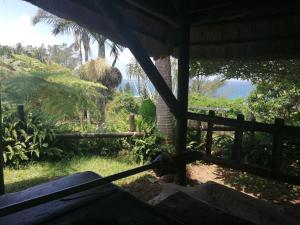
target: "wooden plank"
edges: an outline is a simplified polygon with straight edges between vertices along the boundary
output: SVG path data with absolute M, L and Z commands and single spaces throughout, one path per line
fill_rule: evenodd
M 178 184 L 182 185 L 186 185 L 186 166 L 182 157 L 183 153 L 186 151 L 187 133 L 187 122 L 188 100 L 189 74 L 189 50 L 190 32 L 190 28 L 188 19 L 188 15 L 189 1 L 180 1 L 180 5 L 179 24 L 179 36 L 178 67 L 178 79 L 177 77 L 178 94 L 177 98 L 180 107 L 178 109 L 179 114 L 176 120 L 176 131 L 175 146 L 176 154 L 178 158 L 178 164 L 176 169 L 177 175 L 177 180 Z
M 275 123 L 276 128 L 277 128 L 273 135 L 273 139 L 272 154 L 272 169 L 277 171 L 281 170 L 280 169 L 282 154 L 282 142 L 281 127 L 285 126 L 284 125 L 284 120 L 282 119 L 276 118 Z
M 155 1 L 151 0 L 153 1 L 129 0 L 125 0 L 125 1 L 134 6 L 142 10 L 150 15 L 151 15 L 152 18 L 157 18 L 177 28 L 178 28 L 178 25 L 177 18 L 175 18 L 175 14 L 172 9 L 173 7 L 167 4 L 167 2 Z
M 207 155 L 211 155 L 211 152 L 213 140 L 212 134 L 213 136 L 213 127 L 214 125 L 212 121 L 209 121 L 207 127 L 206 145 L 206 153 Z M 209 112 L 209 116 L 213 118 L 215 116 L 215 112 L 211 110 Z
M 240 161 L 240 152 L 242 148 L 243 135 L 243 131 L 242 127 L 238 126 L 239 127 L 236 127 L 234 139 L 234 145 L 232 150 L 232 154 L 231 156 L 232 160 L 239 161 Z M 237 120 L 241 122 L 245 121 L 244 120 L 244 115 L 240 114 L 237 115 Z
M 55 137 L 59 139 L 88 139 L 105 138 L 117 138 L 136 137 L 144 137 L 145 134 L 142 132 L 120 132 L 116 133 L 71 133 L 55 134 Z
M 160 95 L 168 106 L 173 114 L 177 117 L 178 115 L 178 111 L 181 106 L 179 105 L 177 100 L 168 86 L 155 66 L 149 57 L 147 53 L 136 36 L 129 27 L 131 27 L 127 23 L 125 18 L 120 14 L 114 5 L 113 1 L 95 1 L 95 4 L 99 6 L 99 10 L 110 19 L 113 25 L 114 30 L 119 33 L 124 40 L 134 56 L 139 63 Z
M 198 120 L 204 122 L 212 122 L 215 124 L 219 124 L 236 127 L 237 126 L 241 126 L 244 131 L 249 131 L 253 130 L 263 132 L 273 133 L 277 128 L 275 128 L 273 124 L 269 124 L 250 121 L 244 121 L 242 122 L 235 119 L 225 118 L 216 116 L 212 118 L 208 115 L 200 114 L 196 113 L 188 112 L 188 119 L 194 120 Z M 280 130 L 283 133 L 288 134 L 286 135 L 300 136 L 300 127 L 286 126 L 282 126 Z

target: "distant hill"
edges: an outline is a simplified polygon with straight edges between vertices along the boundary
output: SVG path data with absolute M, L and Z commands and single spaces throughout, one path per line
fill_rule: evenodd
M 246 81 L 234 80 L 228 80 L 223 87 L 219 88 L 214 94 L 214 97 L 223 97 L 231 99 L 240 98 L 247 98 L 252 90 L 254 89 L 254 85 L 250 82 Z M 137 89 L 137 83 L 139 83 L 135 80 L 123 80 L 119 87 L 119 88 L 124 89 L 125 84 L 128 83 L 130 84 L 131 88 L 133 91 L 135 96 L 139 95 L 138 94 Z M 154 91 L 154 87 L 150 82 L 148 85 L 149 90 Z

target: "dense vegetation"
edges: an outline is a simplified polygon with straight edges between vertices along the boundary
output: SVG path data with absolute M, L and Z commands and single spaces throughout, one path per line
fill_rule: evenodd
M 0 62 L 3 138 L 5 149 L 4 157 L 6 165 L 13 168 L 20 168 L 33 162 L 42 161 L 46 163 L 56 161 L 71 160 L 75 157 L 91 156 L 104 157 L 123 155 L 138 163 L 142 163 L 152 160 L 162 152 L 174 152 L 172 145 L 167 145 L 163 136 L 158 132 L 156 124 L 156 95 L 148 92 L 146 86 L 139 87 L 140 97 L 134 97 L 129 85 L 119 92 L 117 88 L 122 78 L 120 71 L 106 63 L 104 59 L 90 60 L 81 66 L 81 61 L 74 53 L 74 49 L 65 45 L 34 48 L 36 47 L 18 45 L 14 48 L 5 46 L 0 46 Z M 238 76 L 237 64 L 216 64 L 204 62 L 199 62 L 191 64 L 191 80 L 189 100 L 189 110 L 207 114 L 210 108 L 216 109 L 216 115 L 234 118 L 239 114 L 244 114 L 248 120 L 254 116 L 257 121 L 271 123 L 278 117 L 285 119 L 287 125 L 300 126 L 300 83 L 294 80 L 283 79 L 279 83 L 277 75 L 273 78 L 264 74 L 268 79 L 260 80 L 252 73 L 247 74 L 247 67 L 243 67 L 243 75 Z M 242 154 L 242 160 L 248 163 L 266 166 L 270 166 L 272 136 L 261 133 L 245 133 Z M 55 134 L 69 132 L 121 132 L 128 131 L 128 118 L 131 113 L 135 113 L 137 130 L 145 133 L 145 137 L 140 139 L 132 138 L 123 139 L 63 140 L 58 139 Z M 250 79 L 255 85 L 255 89 L 247 99 L 237 99 L 217 98 L 213 97 L 213 92 L 225 84 L 224 78 L 231 78 L 235 77 Z M 295 138 L 285 138 L 283 143 L 284 147 L 284 154 L 282 167 L 294 174 L 299 174 L 299 140 Z M 233 143 L 233 132 L 214 132 L 213 155 L 229 158 Z M 205 135 L 200 142 L 195 141 L 194 133 L 189 132 L 188 150 L 204 151 Z M 133 66 L 129 65 L 130 73 L 143 81 L 147 78 L 143 74 L 139 75 L 140 69 L 135 61 Z M 21 119 L 17 111 L 17 105 L 25 105 L 25 120 Z M 206 77 L 221 71 L 224 75 L 212 79 Z M 269 73 L 270 65 L 262 64 L 265 68 L 264 73 Z M 173 74 L 173 79 L 176 80 L 176 70 Z M 255 68 L 252 63 L 250 68 Z

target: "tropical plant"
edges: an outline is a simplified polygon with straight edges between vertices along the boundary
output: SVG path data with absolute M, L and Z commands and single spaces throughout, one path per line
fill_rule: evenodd
M 259 121 L 271 123 L 274 123 L 275 118 L 283 118 L 287 124 L 296 126 L 300 126 L 300 82 L 283 80 L 280 82 L 263 82 L 256 85 L 256 89 L 252 92 L 247 101 L 248 103 L 249 110 L 255 117 Z
M 144 126 L 142 128 L 140 127 L 146 135 L 142 138 L 136 139 L 124 140 L 123 145 L 131 154 L 132 155 L 134 160 L 141 164 L 152 161 L 160 154 L 163 152 L 172 152 L 171 150 L 171 146 L 164 144 L 165 141 L 163 137 L 157 133 L 156 127 L 154 123 L 150 125 L 146 122 L 142 122 L 144 121 L 142 119 L 139 123 L 139 127 L 140 126 Z
M 105 58 L 105 42 L 111 47 L 111 53 L 114 57 L 114 60 L 112 66 L 114 66 L 119 55 L 123 51 L 123 47 L 117 44 L 110 41 L 103 36 L 86 28 L 81 26 L 74 22 L 60 18 L 52 14 L 40 9 L 37 13 L 33 18 L 32 21 L 34 25 L 41 22 L 44 22 L 52 26 L 52 32 L 54 35 L 63 34 L 74 34 L 74 45 L 75 49 L 79 50 L 80 57 L 82 58 L 81 46 L 83 46 L 84 52 L 84 58 L 86 63 L 89 59 L 90 45 L 91 40 L 97 41 L 98 45 L 98 57 Z
M 91 62 L 86 63 L 79 68 L 79 74 L 82 79 L 102 84 L 108 88 L 104 90 L 101 90 L 103 97 L 97 99 L 100 110 L 101 114 L 101 124 L 105 124 L 106 113 L 105 115 L 106 104 L 108 100 L 112 95 L 118 85 L 121 83 L 122 79 L 122 75 L 118 69 L 114 67 L 110 67 L 105 61 L 105 59 L 98 58 L 94 60 L 89 61 Z
M 56 153 L 60 151 L 60 149 L 51 147 L 51 142 L 53 142 L 54 138 L 53 124 L 48 123 L 45 121 L 41 121 L 37 113 L 31 113 L 27 116 L 26 120 L 26 124 L 22 124 L 22 122 L 13 115 L 11 110 L 8 110 L 8 113 L 5 111 L 2 124 L 3 128 L 3 146 L 5 146 L 4 153 L 4 162 L 9 165 L 18 166 L 23 163 L 28 161 L 38 159 L 42 155 L 47 157 L 47 153 L 56 151 Z
M 141 107 L 140 105 L 139 113 L 146 122 L 150 123 L 154 123 L 156 118 L 156 107 L 154 103 L 150 99 L 146 99 L 141 102 Z
M 0 70 L 2 79 L 2 84 L 4 89 L 2 96 L 4 101 L 19 104 L 28 104 L 33 108 L 39 107 L 46 113 L 50 115 L 54 115 L 62 119 L 68 117 L 75 118 L 80 116 L 83 109 L 87 107 L 96 108 L 95 99 L 100 98 L 100 90 L 106 88 L 101 84 L 82 80 L 72 74 L 70 70 L 63 67 L 57 64 L 53 63 L 46 64 L 36 59 L 23 55 L 14 55 L 8 59 L 0 59 L 6 66 L 0 66 Z

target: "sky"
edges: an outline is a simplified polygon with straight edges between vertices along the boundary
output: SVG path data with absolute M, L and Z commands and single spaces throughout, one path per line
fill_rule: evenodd
M 0 0 L 0 45 L 8 45 L 13 46 L 17 43 L 21 43 L 25 45 L 41 46 L 42 44 L 49 45 L 60 44 L 65 43 L 70 44 L 74 41 L 72 35 L 56 36 L 51 35 L 51 28 L 49 25 L 40 23 L 35 26 L 33 26 L 31 22 L 31 18 L 37 13 L 38 8 L 31 4 L 21 0 Z M 133 57 L 129 49 L 125 49 L 123 53 L 120 56 L 118 61 L 116 65 L 120 70 L 125 78 L 127 77 L 126 70 L 126 66 L 129 62 L 132 57 Z M 92 46 L 92 58 L 95 58 L 97 54 L 97 47 L 95 42 Z M 109 54 L 110 49 L 107 49 L 107 60 L 110 64 L 113 60 Z

